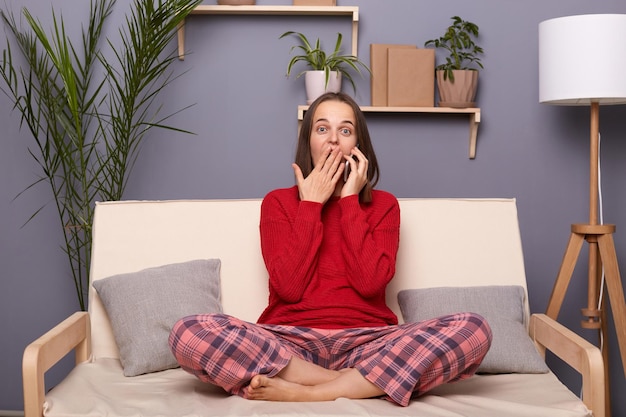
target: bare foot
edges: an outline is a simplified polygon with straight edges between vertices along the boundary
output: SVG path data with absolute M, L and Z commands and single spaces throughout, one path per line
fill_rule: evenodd
M 268 377 L 264 375 L 255 375 L 252 379 L 249 385 L 245 389 L 244 394 L 244 398 L 252 400 L 281 401 L 307 401 L 311 399 L 307 395 L 308 391 L 307 386 L 287 381 L 279 377 Z
M 306 361 L 293 356 L 288 364 L 276 375 L 286 381 L 292 382 L 297 384 L 311 386 L 328 382 L 340 376 L 340 371 L 330 370 Z
M 384 394 L 382 390 L 367 380 L 356 369 L 352 368 L 347 370 L 338 372 L 339 377 L 316 385 L 306 385 L 289 381 L 280 376 L 270 377 L 263 375 L 257 375 L 252 378 L 249 385 L 244 390 L 244 398 L 252 400 L 287 401 L 331 401 L 340 397 L 351 398 L 366 398 L 377 397 Z

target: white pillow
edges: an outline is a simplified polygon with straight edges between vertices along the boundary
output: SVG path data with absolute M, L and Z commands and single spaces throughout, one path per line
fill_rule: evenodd
M 115 339 L 117 343 L 125 376 L 133 376 L 178 367 L 177 363 L 169 348 L 168 339 L 172 326 L 181 318 L 188 315 L 221 312 L 220 283 L 220 269 L 221 263 L 219 259 L 202 259 L 145 269 L 137 272 L 121 274 L 94 281 L 93 285 L 101 299 L 110 320 Z

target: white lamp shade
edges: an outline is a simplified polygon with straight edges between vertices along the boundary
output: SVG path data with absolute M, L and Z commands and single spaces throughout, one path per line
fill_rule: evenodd
M 557 18 L 544 21 L 539 24 L 539 102 L 544 103 L 567 105 L 588 105 L 593 102 L 604 104 L 626 104 L 626 14 L 592 14 Z

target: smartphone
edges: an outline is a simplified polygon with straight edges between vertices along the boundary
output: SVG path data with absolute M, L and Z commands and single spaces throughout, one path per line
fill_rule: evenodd
M 343 171 L 343 177 L 344 183 L 347 182 L 348 177 L 350 172 L 350 163 L 351 162 L 347 161 L 345 163 L 344 173 Z
M 346 161 L 343 175 L 344 175 L 344 183 L 346 182 L 349 176 L 350 172 L 350 161 Z M 352 157 L 358 164 L 358 159 L 357 157 L 353 155 Z M 359 144 L 357 142 L 356 147 L 357 148 L 359 148 Z
M 343 174 L 344 178 L 344 183 L 347 182 L 350 172 L 350 161 L 346 160 Z M 352 158 L 358 163 L 358 159 L 353 154 Z M 358 148 L 358 145 L 357 146 Z

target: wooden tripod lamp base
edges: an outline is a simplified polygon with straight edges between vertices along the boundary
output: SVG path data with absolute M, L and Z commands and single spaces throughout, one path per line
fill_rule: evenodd
M 574 224 L 571 228 L 570 238 L 566 250 L 545 314 L 556 320 L 584 241 L 589 243 L 589 268 L 588 307 L 581 310 L 586 318 L 582 323 L 583 328 L 600 329 L 605 337 L 608 333 L 607 324 L 603 318 L 605 315 L 598 307 L 601 288 L 601 280 L 603 269 L 606 286 L 610 302 L 621 354 L 622 364 L 626 376 L 626 303 L 619 270 L 613 237 L 616 225 L 606 224 L 601 225 L 583 224 Z M 603 354 L 607 370 L 608 362 L 607 337 L 603 346 Z

